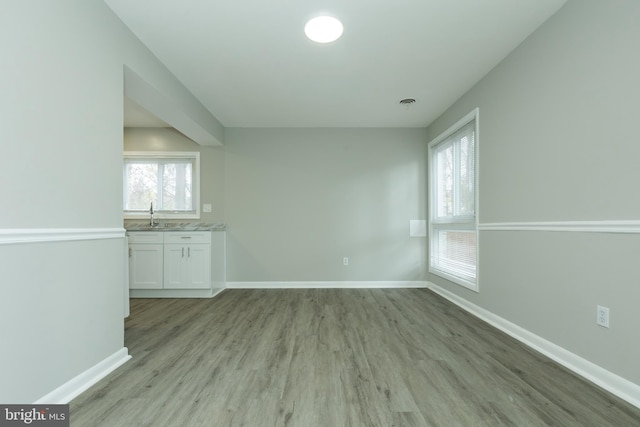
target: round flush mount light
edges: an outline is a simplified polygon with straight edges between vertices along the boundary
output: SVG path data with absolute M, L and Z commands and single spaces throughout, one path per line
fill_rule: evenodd
M 329 43 L 338 39 L 343 34 L 343 24 L 337 19 L 330 16 L 317 16 L 306 23 L 304 30 L 306 35 L 309 39 L 318 43 Z

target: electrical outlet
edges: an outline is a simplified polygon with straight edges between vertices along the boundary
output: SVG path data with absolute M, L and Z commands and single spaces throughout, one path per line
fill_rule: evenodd
M 608 328 L 609 328 L 609 308 L 598 305 L 597 308 L 597 317 L 596 321 L 598 325 Z
M 349 259 L 348 257 L 344 257 L 343 260 L 343 264 L 344 266 L 348 266 L 349 264 Z

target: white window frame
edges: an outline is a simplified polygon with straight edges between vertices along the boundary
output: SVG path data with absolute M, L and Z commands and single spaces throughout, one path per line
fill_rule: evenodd
M 169 152 L 147 151 L 125 151 L 123 158 L 123 211 L 125 219 L 148 219 L 150 215 L 149 211 L 124 211 L 126 194 L 125 189 L 127 184 L 126 167 L 126 159 L 150 159 L 169 160 L 192 159 L 194 164 L 192 182 L 193 187 L 192 191 L 193 197 L 194 210 L 189 212 L 179 211 L 171 211 L 159 210 L 154 212 L 154 218 L 161 219 L 200 219 L 200 152 Z
M 478 226 L 479 198 L 479 110 L 477 107 L 437 137 L 428 144 L 429 194 L 429 272 L 457 284 L 474 291 L 479 292 L 479 267 L 480 251 Z M 437 211 L 436 192 L 434 186 L 436 182 L 433 164 L 435 160 L 433 154 L 435 147 L 452 136 L 472 121 L 475 121 L 474 154 L 474 177 L 475 181 L 474 208 L 474 214 L 465 216 L 455 216 L 445 221 L 437 219 Z M 435 266 L 432 257 L 438 236 L 437 230 L 465 230 L 474 231 L 476 236 L 476 261 L 475 278 L 469 279 L 454 274 L 450 271 Z

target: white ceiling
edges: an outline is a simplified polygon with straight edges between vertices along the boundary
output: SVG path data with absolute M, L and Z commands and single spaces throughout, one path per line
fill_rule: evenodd
M 495 66 L 512 50 L 564 4 L 565 0 L 183 0 L 104 0 L 122 20 L 225 127 L 423 127 L 428 125 Z M 339 18 L 344 24 L 344 34 L 338 41 L 324 45 L 309 41 L 302 32 L 306 21 L 319 14 L 329 14 Z M 402 98 L 414 98 L 418 101 L 407 108 L 398 104 Z

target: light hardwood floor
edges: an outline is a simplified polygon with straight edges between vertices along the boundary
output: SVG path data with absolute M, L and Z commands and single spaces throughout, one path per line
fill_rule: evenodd
M 71 403 L 71 426 L 298 426 L 302 427 L 375 426 L 640 426 L 640 410 L 599 389 L 425 289 L 312 289 L 308 290 L 228 290 L 213 299 L 132 299 L 130 318 L 126 321 L 125 343 L 134 358 Z

